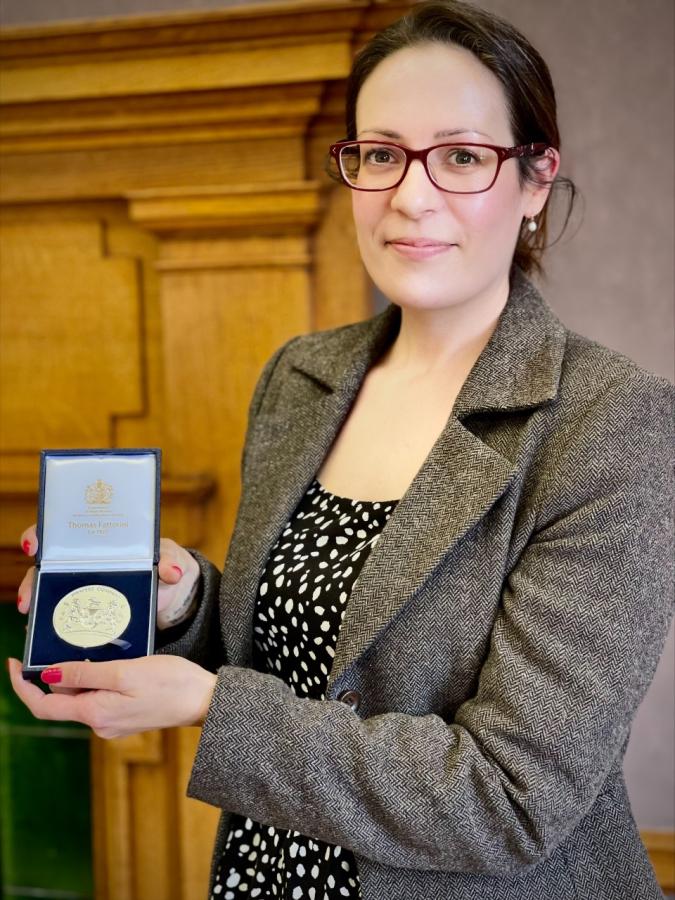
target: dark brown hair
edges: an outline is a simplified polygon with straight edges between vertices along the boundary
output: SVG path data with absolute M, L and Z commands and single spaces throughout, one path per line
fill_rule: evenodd
M 397 50 L 431 42 L 457 45 L 472 52 L 501 82 L 507 99 L 510 120 L 515 146 L 538 141 L 559 150 L 560 144 L 555 93 L 549 69 L 541 56 L 521 33 L 504 20 L 482 9 L 460 0 L 429 0 L 415 6 L 403 17 L 376 34 L 356 56 L 347 82 L 346 99 L 346 131 L 348 140 L 356 140 L 356 106 L 359 93 L 365 81 L 379 63 Z M 528 273 L 533 271 L 542 272 L 541 256 L 546 246 L 548 227 L 548 200 L 538 218 L 538 230 L 533 233 L 522 227 L 512 261 Z M 537 171 L 537 157 L 518 159 L 521 184 L 529 179 L 542 184 L 542 174 Z M 571 179 L 557 176 L 552 186 L 567 191 L 568 197 L 567 211 L 561 233 L 569 220 L 577 191 Z

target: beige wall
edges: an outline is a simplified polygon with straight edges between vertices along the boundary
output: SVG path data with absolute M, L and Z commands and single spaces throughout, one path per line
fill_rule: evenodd
M 552 307 L 569 327 L 622 352 L 646 368 L 675 381 L 673 278 L 673 162 L 674 51 L 672 40 L 675 12 L 672 0 L 483 0 L 483 6 L 506 17 L 529 36 L 550 64 L 558 94 L 563 145 L 563 173 L 573 176 L 585 198 L 583 222 L 575 235 L 551 251 L 544 292 Z M 636 818 L 641 828 L 674 828 L 673 802 L 675 768 L 673 722 L 674 639 L 672 631 L 655 680 L 635 720 L 625 768 Z M 2 24 L 125 15 L 172 9 L 211 9 L 234 4 L 230 2 L 138 0 L 2 0 Z

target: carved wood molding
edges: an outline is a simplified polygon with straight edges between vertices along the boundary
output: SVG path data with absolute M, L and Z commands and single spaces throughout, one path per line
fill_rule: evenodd
M 235 44 L 250 46 L 287 40 L 297 40 L 304 44 L 309 43 L 313 37 L 339 32 L 352 33 L 362 27 L 365 14 L 372 19 L 392 20 L 396 14 L 387 14 L 386 9 L 405 8 L 411 5 L 387 0 L 295 0 L 291 2 L 248 4 L 210 11 L 160 13 L 87 21 L 71 21 L 41 25 L 22 25 L 3 28 L 0 43 L 0 55 L 7 60 L 40 59 L 56 62 L 75 55 L 93 58 L 113 54 L 120 58 L 141 54 L 173 54 L 180 49 L 191 52 L 201 47 Z
M 130 218 L 143 227 L 158 233 L 182 230 L 214 229 L 220 232 L 234 230 L 238 236 L 247 232 L 257 235 L 279 232 L 286 234 L 304 231 L 318 224 L 320 207 L 320 187 L 315 181 L 294 183 L 233 185 L 191 189 L 181 188 L 132 192 L 128 195 Z
M 378 27 L 403 12 L 409 3 L 362 0 L 302 1 L 290 4 L 235 7 L 218 12 L 133 18 L 128 20 L 0 29 L 0 102 L 4 109 L 0 132 L 0 148 L 8 154 L 53 150 L 204 141 L 303 130 L 309 118 L 320 111 L 320 87 L 347 76 L 353 51 Z
M 211 90 L 223 88 L 312 81 L 319 79 L 340 77 L 348 66 L 348 45 L 337 37 L 332 42 L 323 34 L 320 40 L 315 37 L 313 44 L 307 45 L 300 36 L 258 46 L 231 46 L 224 50 L 213 49 L 199 54 L 178 52 L 172 55 L 168 66 L 166 54 L 154 59 L 146 54 L 139 58 L 92 60 L 80 58 L 73 67 L 61 63 L 35 64 L 30 70 L 6 68 L 0 91 L 0 102 L 13 104 L 35 102 L 75 100 L 85 98 L 100 98 Z
M 307 121 L 320 111 L 321 87 L 318 83 L 258 86 L 225 90 L 222 83 L 214 89 L 134 96 L 127 94 L 106 98 L 53 102 L 38 100 L 32 103 L 8 103 L 0 129 L 0 145 L 5 153 L 37 152 L 55 150 L 173 144 L 247 138 L 298 133 Z

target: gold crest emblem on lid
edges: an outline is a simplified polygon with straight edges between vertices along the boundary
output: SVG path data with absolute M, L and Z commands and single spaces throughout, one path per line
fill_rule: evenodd
M 85 493 L 85 500 L 88 505 L 105 505 L 110 504 L 113 494 L 113 489 L 112 485 L 106 483 L 100 479 L 87 486 Z

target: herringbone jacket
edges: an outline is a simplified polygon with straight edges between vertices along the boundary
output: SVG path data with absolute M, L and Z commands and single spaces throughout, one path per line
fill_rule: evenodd
M 221 853 L 231 811 L 349 848 L 356 856 L 364 900 L 652 900 L 661 896 L 629 807 L 621 766 L 632 718 L 652 678 L 673 614 L 673 386 L 621 355 L 565 328 L 528 280 L 516 269 L 507 303 L 491 337 L 461 389 L 446 425 L 366 561 L 346 608 L 325 700 L 299 699 L 279 678 L 251 670 L 252 620 L 258 580 L 270 550 L 327 454 L 371 364 L 396 335 L 401 311 L 393 305 L 366 322 L 295 338 L 279 349 L 265 367 L 253 396 L 243 457 L 241 503 L 223 574 L 200 556 L 204 592 L 197 616 L 159 650 L 184 655 L 218 673 L 217 685 L 201 735 L 187 794 L 223 809 L 214 858 Z M 347 690 L 361 696 L 357 711 L 338 698 Z

